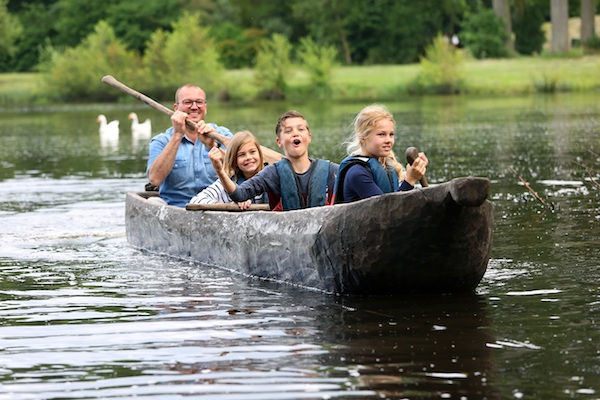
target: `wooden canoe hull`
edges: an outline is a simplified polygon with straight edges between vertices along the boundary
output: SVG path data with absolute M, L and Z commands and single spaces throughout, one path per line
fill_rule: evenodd
M 273 280 L 332 293 L 349 294 L 386 294 L 422 291 L 437 292 L 473 291 L 484 275 L 490 255 L 492 239 L 493 207 L 487 198 L 490 183 L 486 178 L 460 178 L 435 186 L 380 196 L 348 204 L 285 212 L 258 211 L 235 213 L 216 211 L 194 211 L 148 202 L 141 194 L 128 193 L 126 200 L 126 227 L 128 240 L 133 246 L 150 251 L 223 268 L 240 274 Z

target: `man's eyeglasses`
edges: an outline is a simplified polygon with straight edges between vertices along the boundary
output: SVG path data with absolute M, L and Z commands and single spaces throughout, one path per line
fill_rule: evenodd
M 180 102 L 180 103 L 187 107 L 191 107 L 194 103 L 196 103 L 198 107 L 202 107 L 202 106 L 207 104 L 206 100 L 204 99 L 193 99 L 195 100 L 189 99 L 185 99 Z

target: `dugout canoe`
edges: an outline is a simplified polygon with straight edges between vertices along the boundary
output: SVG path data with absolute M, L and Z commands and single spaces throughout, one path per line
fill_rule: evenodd
M 348 294 L 389 294 L 413 292 L 452 292 L 473 291 L 485 273 L 490 255 L 492 240 L 493 206 L 488 200 L 489 180 L 484 178 L 466 177 L 433 186 L 379 196 L 351 203 L 285 212 L 257 211 L 232 212 L 222 211 L 193 211 L 148 201 L 148 193 L 127 193 L 126 198 L 126 228 L 128 242 L 136 248 L 196 262 L 201 266 L 215 266 L 240 274 L 277 281 L 331 293 Z

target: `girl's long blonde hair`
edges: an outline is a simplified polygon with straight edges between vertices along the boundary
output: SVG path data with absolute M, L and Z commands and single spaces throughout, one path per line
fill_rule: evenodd
M 346 150 L 349 155 L 361 155 L 361 144 L 373 130 L 380 121 L 388 119 L 395 125 L 395 121 L 393 115 L 389 112 L 385 106 L 377 104 L 372 104 L 362 109 L 356 116 L 353 123 L 354 128 L 354 132 L 347 142 Z M 385 167 L 391 166 L 397 173 L 401 181 L 404 177 L 405 173 L 403 167 L 397 160 L 392 150 L 389 157 L 378 157 L 379 162 Z
M 264 160 L 258 139 L 249 131 L 245 130 L 246 131 L 241 131 L 234 134 L 228 146 L 224 156 L 224 169 L 227 174 L 237 179 L 244 176 L 242 172 L 237 165 L 237 154 L 240 148 L 247 143 L 252 142 L 255 144 L 259 154 L 259 167 L 257 173 L 264 168 Z

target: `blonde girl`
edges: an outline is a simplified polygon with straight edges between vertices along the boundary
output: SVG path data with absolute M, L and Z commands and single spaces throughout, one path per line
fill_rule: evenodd
M 425 155 L 421 152 L 411 166 L 406 166 L 406 172 L 393 154 L 395 120 L 392 115 L 384 106 L 375 104 L 363 108 L 354 119 L 354 133 L 347 146 L 348 157 L 343 160 L 340 166 L 336 182 L 335 195 L 335 203 L 350 202 L 391 192 L 411 190 L 415 184 L 425 173 L 428 161 Z

